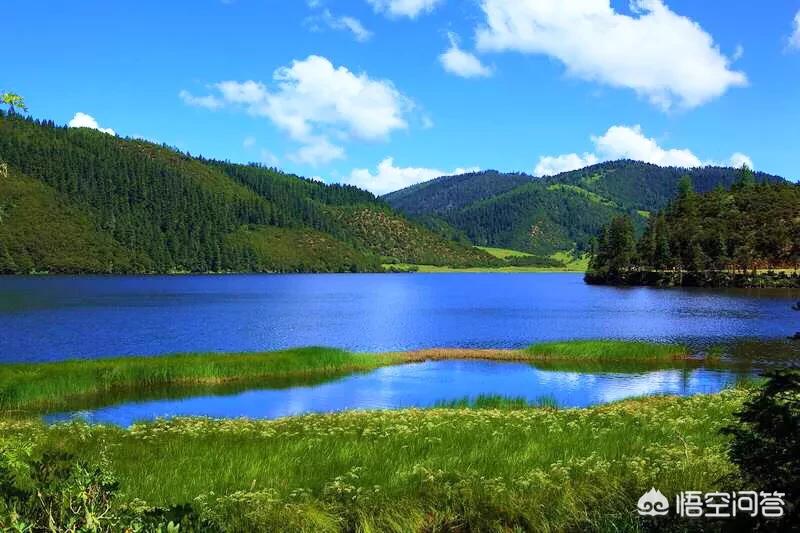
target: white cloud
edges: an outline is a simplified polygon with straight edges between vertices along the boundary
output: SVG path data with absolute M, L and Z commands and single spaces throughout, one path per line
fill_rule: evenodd
M 255 146 L 257 142 L 256 138 L 252 136 L 248 136 L 244 138 L 243 143 L 243 147 L 246 148 L 251 148 Z
M 663 149 L 654 139 L 645 137 L 639 125 L 631 127 L 617 125 L 609 128 L 606 133 L 599 137 L 592 137 L 593 142 L 602 159 L 607 160 L 627 158 L 664 166 L 695 167 L 704 165 L 700 159 L 688 149 Z
M 343 182 L 368 190 L 378 195 L 384 194 L 441 176 L 461 174 L 481 170 L 477 167 L 459 168 L 449 171 L 432 168 L 416 167 L 396 167 L 392 157 L 387 157 L 379 163 L 374 175 L 369 169 L 361 168 L 353 169 L 348 177 L 344 178 Z
M 288 155 L 289 159 L 299 164 L 307 164 L 315 167 L 335 160 L 344 158 L 344 148 L 333 144 L 324 136 L 308 138 L 304 145 L 294 152 Z
M 794 28 L 792 34 L 789 39 L 789 46 L 800 50 L 800 11 L 798 11 L 794 18 L 793 23 Z
M 747 165 L 748 168 L 753 169 L 754 165 L 751 158 L 745 154 L 739 152 L 735 152 L 730 158 L 729 165 L 736 168 L 740 168 L 744 165 Z
M 83 112 L 77 112 L 69 122 L 67 127 L 76 128 L 88 128 L 100 131 L 101 132 L 112 135 L 116 135 L 115 131 L 110 128 L 101 128 L 95 118 Z
M 221 100 L 213 96 L 206 96 L 198 97 L 185 90 L 181 90 L 178 95 L 182 101 L 189 106 L 198 107 L 214 110 L 221 108 L 224 104 Z
M 366 29 L 362 23 L 355 17 L 334 15 L 330 10 L 326 8 L 318 15 L 309 17 L 306 22 L 313 29 L 319 29 L 319 24 L 323 24 L 331 29 L 341 31 L 349 31 L 358 42 L 366 42 L 373 36 L 372 32 Z M 313 8 L 318 7 L 318 5 L 309 5 Z
M 279 162 L 279 158 L 267 149 L 261 149 L 259 153 L 260 161 L 263 163 L 273 166 L 277 165 Z
M 663 166 L 696 167 L 717 164 L 709 160 L 703 161 L 689 149 L 662 148 L 654 139 L 645 136 L 639 125 L 631 126 L 616 125 L 611 127 L 601 136 L 592 136 L 591 139 L 595 147 L 595 152 L 581 155 L 573 153 L 556 156 L 541 156 L 533 173 L 537 175 L 551 175 L 581 168 L 603 161 L 622 159 L 633 159 Z M 730 166 L 739 167 L 746 162 L 752 169 L 752 160 L 744 154 L 736 151 L 729 160 Z
M 394 17 L 404 16 L 411 18 L 416 18 L 420 13 L 431 11 L 444 0 L 367 0 L 376 12 L 382 12 Z
M 283 130 L 294 140 L 304 145 L 293 156 L 296 160 L 311 164 L 319 164 L 344 157 L 344 149 L 329 142 L 331 136 L 341 140 L 358 139 L 370 141 L 386 139 L 394 130 L 407 128 L 406 115 L 414 104 L 398 91 L 390 81 L 372 79 L 365 73 L 355 74 L 343 66 L 336 67 L 325 57 L 312 55 L 303 60 L 296 60 L 289 66 L 278 68 L 272 76 L 276 86 L 271 89 L 261 82 L 251 81 L 224 81 L 213 85 L 220 96 L 209 96 L 225 104 L 240 107 L 254 116 L 266 117 Z
M 585 0 L 570 2 L 559 0 L 480 0 L 486 19 L 485 25 L 477 30 L 477 49 L 484 51 L 514 51 L 551 56 L 561 61 L 571 75 L 617 87 L 630 88 L 664 110 L 676 103 L 685 108 L 696 107 L 718 97 L 731 87 L 747 85 L 745 73 L 730 70 L 731 59 L 722 54 L 710 35 L 692 20 L 674 13 L 660 0 L 631 0 L 634 16 L 617 13 L 610 5 L 610 0 Z
M 578 169 L 595 164 L 599 161 L 594 154 L 588 153 L 581 155 L 573 153 L 556 156 L 542 156 L 534 170 L 534 174 L 538 176 L 547 176 Z
M 491 69 L 483 65 L 479 59 L 474 55 L 461 49 L 458 43 L 458 37 L 453 33 L 448 33 L 448 37 L 450 42 L 450 47 L 438 57 L 445 70 L 456 75 L 467 78 L 472 77 L 486 77 L 491 75 Z

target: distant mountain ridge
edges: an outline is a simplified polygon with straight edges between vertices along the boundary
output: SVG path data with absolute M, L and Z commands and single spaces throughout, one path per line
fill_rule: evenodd
M 523 173 L 500 173 L 493 170 L 439 178 L 385 195 L 383 199 L 397 210 L 431 227 L 448 228 L 477 245 L 510 248 L 544 255 L 563 250 L 586 251 L 599 230 L 615 216 L 626 213 L 632 215 L 637 226 L 643 227 L 650 213 L 666 206 L 676 195 L 678 180 L 685 175 L 690 176 L 697 192 L 707 192 L 719 186 L 730 187 L 738 178 L 740 170 L 726 167 L 704 167 L 690 169 L 660 166 L 631 160 L 620 160 L 598 164 L 553 176 L 538 178 Z M 784 178 L 756 171 L 756 181 L 782 182 Z
M 167 147 L 136 139 L 125 139 L 86 128 L 72 128 L 0 112 L 0 159 L 9 169 L 0 179 L 0 273 L 50 272 L 54 273 L 299 272 L 381 271 L 383 262 L 439 264 L 449 266 L 479 266 L 495 264 L 497 260 L 485 252 L 451 240 L 406 218 L 370 193 L 348 185 L 330 185 L 256 165 L 241 165 L 190 156 Z

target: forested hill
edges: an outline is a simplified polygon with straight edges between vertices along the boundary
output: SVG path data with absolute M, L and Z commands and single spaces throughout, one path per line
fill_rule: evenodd
M 677 198 L 658 214 L 654 214 L 639 240 L 628 216 L 616 217 L 599 235 L 586 278 L 589 283 L 681 285 L 796 286 L 800 284 L 797 276 L 784 272 L 768 273 L 782 269 L 796 272 L 800 262 L 800 185 L 789 183 L 757 183 L 746 173 L 729 190 L 719 186 L 710 192 L 699 194 L 694 191 L 688 177 L 681 180 Z
M 560 250 L 588 251 L 590 242 L 601 228 L 617 215 L 628 214 L 637 228 L 644 228 L 651 212 L 661 209 L 676 195 L 678 180 L 685 175 L 690 176 L 698 192 L 707 192 L 718 186 L 729 187 L 738 179 L 740 169 L 717 167 L 707 167 L 691 169 L 664 167 L 628 160 L 603 163 L 545 178 L 536 178 L 523 174 L 505 174 L 490 171 L 440 178 L 383 196 L 388 203 L 402 212 L 432 227 L 450 227 L 453 233 L 460 233 L 477 245 L 517 249 L 538 254 L 547 254 Z M 754 173 L 755 181 L 782 182 L 782 178 L 762 173 Z
M 451 241 L 407 219 L 371 194 L 351 186 L 329 185 L 259 166 L 239 165 L 202 159 L 142 140 L 124 139 L 89 129 L 66 127 L 0 112 L 0 273 L 57 272 L 175 272 L 241 271 L 274 272 L 315 271 L 378 271 L 385 262 L 423 263 L 459 266 L 490 265 L 495 259 L 476 249 Z

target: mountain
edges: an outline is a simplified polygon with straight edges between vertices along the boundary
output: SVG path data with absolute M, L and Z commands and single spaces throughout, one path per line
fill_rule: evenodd
M 383 199 L 397 210 L 440 232 L 448 228 L 451 235 L 459 235 L 477 245 L 516 249 L 542 255 L 565 250 L 587 252 L 591 241 L 605 224 L 617 215 L 629 214 L 640 231 L 644 228 L 651 212 L 661 209 L 676 195 L 678 180 L 685 175 L 690 176 L 697 192 L 707 192 L 719 186 L 730 187 L 739 177 L 740 169 L 719 167 L 685 168 L 665 167 L 629 160 L 603 163 L 549 177 L 539 178 L 517 173 L 507 174 L 490 171 L 443 177 L 385 195 Z M 783 178 L 762 173 L 755 173 L 756 181 L 783 182 Z
M 0 175 L 0 273 L 26 273 L 39 270 L 57 273 L 108 272 L 143 272 L 148 273 L 230 271 L 280 272 L 313 271 L 380 271 L 385 262 L 422 263 L 457 266 L 493 265 L 497 259 L 468 245 L 450 240 L 408 219 L 370 193 L 351 186 L 329 185 L 257 165 L 242 165 L 204 159 L 138 139 L 124 139 L 86 128 L 69 128 L 0 112 L 0 157 L 5 169 Z

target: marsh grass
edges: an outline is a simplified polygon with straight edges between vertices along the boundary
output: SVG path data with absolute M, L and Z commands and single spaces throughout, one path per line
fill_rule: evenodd
M 263 381 L 266 385 L 282 379 L 311 380 L 327 376 L 333 377 L 355 372 L 371 370 L 381 366 L 402 362 L 402 357 L 390 354 L 382 355 L 356 354 L 331 348 L 311 347 L 273 352 L 230 354 L 209 353 L 67 361 L 50 363 L 0 365 L 0 409 L 7 411 L 36 409 L 47 410 L 66 408 L 81 400 L 92 402 L 104 398 L 123 398 L 131 394 L 158 394 L 158 390 L 168 388 L 174 391 L 200 386 L 221 386 L 238 382 L 255 385 Z
M 678 344 L 655 343 L 639 341 L 599 340 L 570 340 L 572 341 L 538 343 L 528 347 L 525 351 L 531 358 L 542 359 L 628 362 L 629 361 L 663 361 L 687 359 L 691 354 L 689 348 L 684 345 Z
M 611 365 L 612 370 L 623 371 L 626 365 L 635 365 L 640 372 L 643 366 L 683 361 L 688 357 L 688 349 L 679 345 L 624 341 L 569 341 L 557 343 L 537 344 L 523 350 L 437 349 L 379 354 L 359 354 L 331 348 L 315 347 L 258 353 L 206 353 L 77 360 L 48 363 L 20 364 L 0 364 L 0 410 L 6 414 L 83 409 L 127 401 L 190 396 L 194 394 L 224 394 L 230 390 L 312 384 L 358 372 L 366 372 L 382 366 L 431 360 L 472 359 L 530 362 L 545 369 L 561 370 L 567 366 L 572 370 L 597 371 L 604 365 Z
M 523 397 L 509 397 L 498 395 L 479 395 L 475 397 L 468 397 L 452 400 L 446 400 L 440 401 L 435 404 L 435 408 L 488 409 L 523 409 L 535 407 L 541 407 L 558 408 L 557 402 L 554 398 L 547 396 L 543 396 L 533 401 L 530 401 Z
M 48 426 L 36 421 L 0 421 L 0 449 L 31 445 L 34 450 L 59 449 L 90 458 L 103 454 L 119 480 L 124 499 L 142 499 L 149 505 L 191 504 L 208 524 L 224 525 L 227 531 L 531 531 L 597 530 L 613 524 L 616 531 L 638 529 L 634 508 L 640 495 L 654 485 L 671 499 L 679 490 L 725 490 L 724 479 L 736 470 L 726 457 L 727 438 L 720 433 L 748 393 L 733 388 L 716 395 L 641 398 L 587 409 L 540 409 L 520 406 L 517 400 L 484 399 L 480 409 L 477 401 L 440 408 L 391 411 L 358 411 L 261 421 L 248 420 L 174 419 L 134 425 L 131 429 L 71 423 Z

